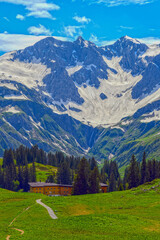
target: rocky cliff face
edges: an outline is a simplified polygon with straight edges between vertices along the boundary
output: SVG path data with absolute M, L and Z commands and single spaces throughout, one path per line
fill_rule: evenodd
M 62 42 L 51 37 L 44 39 L 25 49 L 6 54 L 0 57 L 0 129 L 1 133 L 0 146 L 1 146 L 0 153 L 8 146 L 17 146 L 22 143 L 29 146 L 36 143 L 47 151 L 58 149 L 70 154 L 97 154 L 98 158 L 101 158 L 99 142 L 101 142 L 103 134 L 106 131 L 112 135 L 113 129 L 119 129 L 117 136 L 120 139 L 129 128 L 133 122 L 138 121 L 144 125 L 154 121 L 158 122 L 160 119 L 159 109 L 160 91 L 160 45 L 148 46 L 139 42 L 135 39 L 125 36 L 120 39 L 112 45 L 101 47 L 96 46 L 94 43 L 87 41 L 80 37 L 75 42 Z M 112 152 L 112 148 L 104 147 L 109 143 L 105 143 L 100 146 L 107 155 Z M 131 119 L 125 124 L 122 119 Z M 141 112 L 138 118 L 133 118 Z M 116 155 L 117 150 L 112 154 Z M 124 141 L 119 141 L 119 145 Z

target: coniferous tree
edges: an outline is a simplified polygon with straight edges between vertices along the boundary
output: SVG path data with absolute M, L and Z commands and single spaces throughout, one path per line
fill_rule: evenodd
M 49 183 L 54 183 L 55 181 L 55 175 L 51 174 L 53 175 L 49 175 L 47 178 L 46 182 Z
M 3 171 L 1 165 L 0 166 L 0 188 L 3 188 L 4 186 L 4 178 Z
M 99 193 L 100 186 L 99 175 L 98 167 L 96 165 L 93 170 L 91 172 L 89 180 L 89 193 Z
M 101 172 L 100 178 L 102 183 L 106 184 L 107 180 L 107 175 L 104 170 L 104 167 L 103 169 L 102 167 Z
M 10 169 L 7 165 L 6 168 L 4 170 L 4 188 L 9 190 L 13 190 L 13 180 L 10 173 Z
M 152 180 L 154 180 L 155 179 L 157 174 L 156 173 L 156 162 L 154 158 L 152 161 Z
M 33 160 L 32 166 L 30 170 L 30 177 L 31 179 L 30 178 L 31 182 L 36 182 L 36 172 L 35 161 Z
M 18 169 L 18 176 L 17 176 L 19 183 L 19 189 L 23 189 L 23 171 L 21 166 L 19 164 Z
M 126 167 L 123 180 L 123 187 L 126 191 L 128 188 L 128 177 L 129 167 Z
M 124 189 L 122 181 L 120 176 L 119 175 L 118 182 L 118 191 L 123 191 Z
M 90 168 L 92 171 L 96 166 L 97 168 L 97 163 L 94 157 L 93 157 L 89 160 Z
M 115 172 L 111 172 L 109 180 L 109 192 L 111 192 L 116 191 L 116 181 L 114 173 Z
M 147 178 L 148 182 L 149 182 L 153 180 L 153 173 L 152 162 L 153 161 L 149 160 L 148 159 L 147 166 L 148 178 L 147 176 L 148 180 Z
M 144 151 L 143 156 L 141 167 L 141 184 L 144 184 L 147 180 L 147 172 L 146 159 L 146 155 Z
M 57 178 L 57 183 L 62 184 L 71 184 L 71 172 L 68 164 L 65 160 L 64 163 L 63 161 L 58 169 Z
M 74 195 L 78 195 L 87 194 L 89 189 L 88 178 L 90 172 L 90 168 L 88 163 L 86 159 L 83 157 L 80 162 L 79 165 L 77 175 L 75 177 L 73 188 L 73 193 Z
M 128 171 L 128 179 L 129 189 L 134 188 L 132 187 L 137 187 L 140 183 L 140 173 L 139 166 L 134 155 L 132 157 Z
M 27 158 L 25 161 L 25 166 L 23 172 L 23 188 L 26 193 L 29 189 L 29 184 L 28 184 L 30 179 L 29 176 L 29 172 Z

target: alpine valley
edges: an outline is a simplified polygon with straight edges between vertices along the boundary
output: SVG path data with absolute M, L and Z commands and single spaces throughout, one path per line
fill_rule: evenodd
M 153 158 L 160 159 L 160 151 L 159 147 L 160 141 L 160 45 L 146 45 L 135 39 L 126 36 L 121 38 L 112 45 L 101 47 L 96 46 L 94 43 L 87 41 L 80 37 L 74 42 L 64 42 L 52 37 L 48 37 L 27 48 L 5 54 L 0 57 L 0 156 L 2 156 L 5 149 L 11 147 L 15 148 L 22 144 L 29 147 L 36 144 L 47 152 L 60 150 L 67 154 L 93 156 L 98 160 L 109 159 L 113 158 L 117 160 L 120 167 L 127 165 L 133 153 L 140 159 L 144 150 L 148 158 Z

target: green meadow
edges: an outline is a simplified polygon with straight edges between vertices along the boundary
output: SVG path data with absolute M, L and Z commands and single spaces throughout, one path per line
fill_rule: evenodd
M 156 180 L 151 183 L 149 183 L 138 187 L 138 188 L 126 191 L 103 194 L 98 194 L 78 196 L 60 197 L 49 197 L 40 194 L 22 193 L 16 193 L 1 189 L 0 192 L 0 240 L 6 239 L 7 236 L 10 235 L 10 240 L 16 239 L 37 240 L 48 240 L 55 239 L 59 240 L 63 239 L 70 240 L 82 240 L 95 239 L 99 240 L 124 239 L 128 240 L 132 239 L 139 240 L 160 239 L 160 180 Z M 58 219 L 56 220 L 51 219 L 46 209 L 34 201 L 41 198 L 44 203 L 52 208 L 58 217 Z M 24 234 L 22 236 L 16 229 L 24 230 Z
M 57 171 L 57 167 L 52 166 L 50 165 L 46 165 L 38 163 L 35 163 L 36 171 L 36 180 L 39 181 L 44 182 L 46 181 L 48 176 L 51 175 L 55 174 Z M 33 164 L 27 164 L 30 166 Z

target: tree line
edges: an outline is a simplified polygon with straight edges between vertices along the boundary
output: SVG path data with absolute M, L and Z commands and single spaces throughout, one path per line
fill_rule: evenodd
M 24 191 L 28 191 L 29 189 L 28 181 L 29 182 L 31 181 L 34 182 L 36 181 L 36 174 L 35 163 L 34 158 L 31 165 L 29 168 L 27 159 L 26 157 L 23 161 L 23 165 L 17 164 L 17 163 L 14 157 L 14 153 L 13 153 L 12 149 L 8 149 L 10 150 L 6 150 L 3 157 L 3 164 L 4 165 L 0 166 L 0 187 L 10 190 L 19 191 L 17 190 L 23 189 Z
M 50 165 L 54 166 L 58 168 L 58 176 L 56 179 L 54 175 L 48 176 L 47 182 L 53 182 L 55 181 L 59 183 L 67 182 L 69 185 L 73 179 L 73 177 L 71 178 L 70 172 L 74 172 L 74 171 L 78 166 L 80 159 L 73 156 L 66 156 L 61 152 L 56 152 L 55 154 L 51 153 L 47 154 L 41 149 L 36 145 L 30 148 L 24 147 L 22 144 L 19 148 L 6 150 L 4 152 L 3 159 L 3 163 L 0 167 L 0 187 L 5 189 L 17 191 L 21 189 L 28 192 L 29 188 L 28 182 L 36 182 L 36 170 L 35 163 L 40 163 L 46 165 Z M 69 178 L 66 177 L 67 173 L 69 174 Z M 65 176 L 62 176 L 65 171 Z
M 108 191 L 110 192 L 119 190 L 120 191 L 136 187 L 146 182 L 154 180 L 156 178 L 160 178 L 160 162 L 155 160 L 150 160 L 146 161 L 146 153 L 143 154 L 142 162 L 140 164 L 136 159 L 134 155 L 133 155 L 129 165 L 125 170 L 124 178 L 122 179 L 119 172 L 118 165 L 115 161 L 104 161 L 103 166 L 100 171 L 97 162 L 94 157 L 88 160 L 84 157 L 81 159 L 80 157 L 68 156 L 61 152 L 51 153 L 46 154 L 42 149 L 39 149 L 37 145 L 30 148 L 25 147 L 21 145 L 18 149 L 13 149 L 5 150 L 3 158 L 3 163 L 0 167 L 0 187 L 5 188 L 11 190 L 17 191 L 21 189 L 28 192 L 29 188 L 28 182 L 36 182 L 36 170 L 35 163 L 41 163 L 45 165 L 49 165 L 54 166 L 58 169 L 56 174 L 54 173 L 48 176 L 46 182 L 52 182 L 60 184 L 73 184 L 73 194 L 77 195 L 81 194 L 94 193 L 98 193 L 100 190 L 100 183 L 104 183 L 108 185 Z
M 146 153 L 144 152 L 143 154 L 142 161 L 140 164 L 136 159 L 134 155 L 133 155 L 131 159 L 130 164 L 125 170 L 125 176 L 124 174 L 123 184 L 125 189 L 130 189 L 134 187 L 136 187 L 147 182 L 150 182 L 157 178 L 160 178 L 160 161 L 156 161 L 155 159 L 146 161 Z

